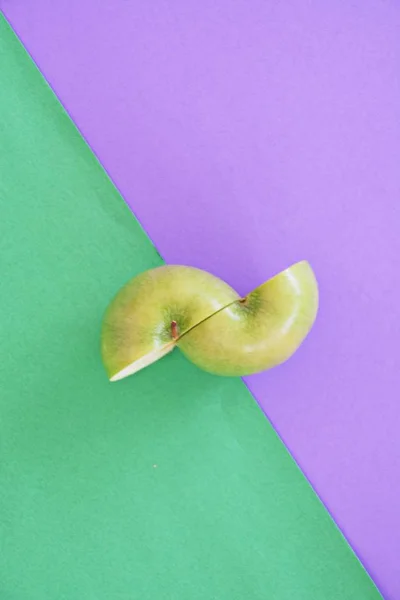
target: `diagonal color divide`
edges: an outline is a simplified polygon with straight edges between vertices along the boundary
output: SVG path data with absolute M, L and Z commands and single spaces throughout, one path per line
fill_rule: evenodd
M 118 285 L 134 273 L 161 263 L 156 251 L 2 17 L 0 20 L 0 52 L 1 78 L 8 83 L 0 89 L 1 154 L 0 161 L 2 288 L 1 327 L 1 540 L 1 597 L 17 600 L 87 599 L 227 599 L 374 600 L 381 596 L 241 381 L 215 378 L 202 373 L 177 354 L 115 387 L 104 378 L 98 351 L 99 324 L 105 304 Z
M 327 0 L 323 2 L 251 0 L 228 0 L 176 1 L 120 0 L 2 0 L 4 10 L 24 44 L 168 263 L 184 262 L 216 273 L 242 294 L 303 256 L 314 266 L 322 290 L 319 320 L 301 352 L 284 368 L 247 379 L 247 385 L 276 428 L 387 599 L 400 598 L 400 510 L 400 373 L 397 360 L 400 319 L 399 221 L 400 173 L 400 2 L 373 0 Z

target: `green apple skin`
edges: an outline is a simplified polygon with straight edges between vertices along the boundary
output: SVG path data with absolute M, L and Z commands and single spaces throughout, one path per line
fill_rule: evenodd
M 194 326 L 239 298 L 238 294 L 225 282 L 209 273 L 200 269 L 178 265 L 166 265 L 143 272 L 128 282 L 116 295 L 107 309 L 103 319 L 101 335 L 101 350 L 103 362 L 109 379 L 113 379 L 119 373 L 137 361 L 140 369 L 156 360 L 174 348 L 176 341 L 172 335 L 171 326 L 172 322 L 176 322 L 176 329 L 179 336 L 183 335 Z M 133 368 L 132 373 L 139 369 Z
M 286 361 L 298 348 L 309 332 L 316 318 L 318 307 L 318 288 L 316 279 L 312 269 L 308 262 L 302 261 L 290 267 L 251 292 L 244 301 L 237 301 L 195 327 L 178 341 L 178 346 L 188 359 L 200 368 L 213 374 L 227 376 L 243 376 L 261 372 Z

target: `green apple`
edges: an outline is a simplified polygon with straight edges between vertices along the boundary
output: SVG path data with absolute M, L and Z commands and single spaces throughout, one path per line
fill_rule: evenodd
M 314 274 L 308 262 L 302 261 L 290 267 L 251 292 L 246 298 L 236 301 L 187 332 L 178 342 L 178 347 L 191 361 L 203 370 L 219 375 L 232 376 L 243 376 L 266 370 L 285 361 L 296 351 L 307 335 L 315 320 L 318 308 L 318 288 Z
M 179 338 L 198 324 L 239 298 L 238 294 L 225 282 L 202 270 L 186 266 L 168 265 L 149 270 L 132 279 L 119 291 L 107 309 L 102 323 L 101 342 L 102 359 L 110 381 L 116 381 L 128 376 L 151 364 L 173 350 Z

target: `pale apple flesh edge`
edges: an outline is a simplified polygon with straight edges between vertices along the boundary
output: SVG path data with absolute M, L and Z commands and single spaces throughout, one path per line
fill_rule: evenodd
M 130 364 L 109 378 L 109 381 L 112 382 L 118 381 L 127 377 L 141 370 L 162 358 L 173 350 L 176 344 L 174 342 L 168 344 L 145 355 L 139 359 Z

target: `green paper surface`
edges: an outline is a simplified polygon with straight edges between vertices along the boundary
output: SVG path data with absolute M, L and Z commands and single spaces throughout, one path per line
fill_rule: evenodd
M 1 358 L 1 448 L 0 483 L 1 521 L 0 596 L 2 600 L 358 600 L 381 598 L 374 585 L 241 380 L 219 378 L 203 373 L 177 352 L 132 377 L 115 384 L 109 384 L 100 361 L 99 336 L 102 314 L 111 297 L 131 276 L 162 263 L 157 252 L 1 15 L 0 42 Z

